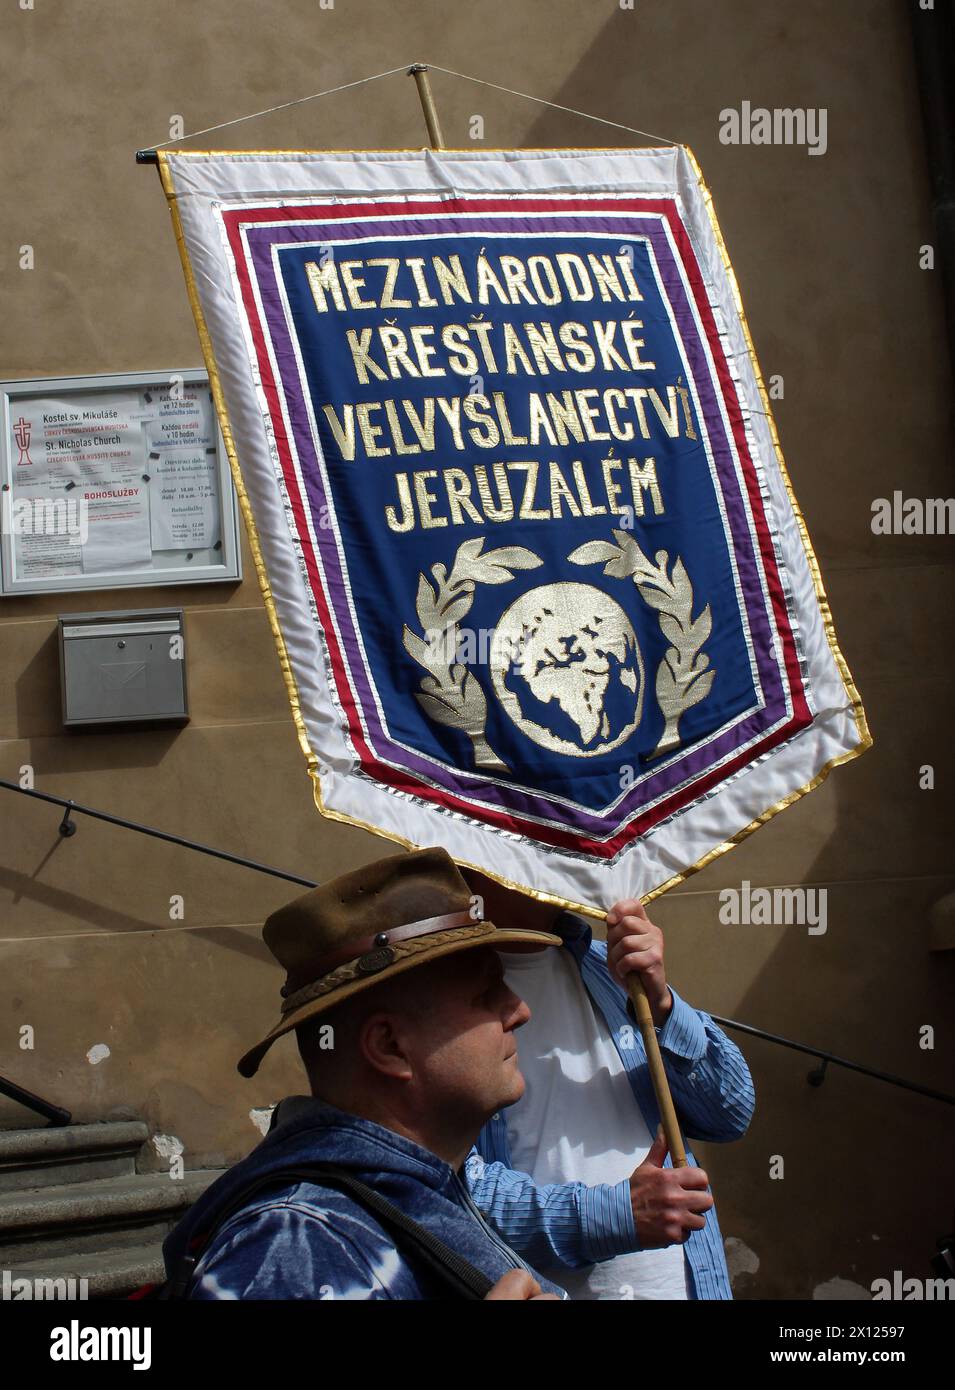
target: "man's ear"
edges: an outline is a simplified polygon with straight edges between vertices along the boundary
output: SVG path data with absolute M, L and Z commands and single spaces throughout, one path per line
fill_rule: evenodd
M 402 1025 L 402 1020 L 392 1013 L 381 1011 L 370 1014 L 363 1022 L 359 1032 L 358 1045 L 365 1063 L 379 1074 L 398 1080 L 410 1080 L 414 1073 L 406 1043 L 407 1031 Z

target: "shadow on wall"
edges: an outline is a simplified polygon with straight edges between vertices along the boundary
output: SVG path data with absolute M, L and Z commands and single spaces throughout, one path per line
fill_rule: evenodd
M 843 401 L 838 438 L 867 442 L 849 455 L 819 430 L 828 410 L 824 378 L 863 346 L 857 336 L 887 279 L 905 299 L 903 256 L 929 237 L 929 194 L 907 17 L 902 6 L 871 4 L 832 24 L 831 7 L 815 2 L 788 14 L 753 1 L 734 6 L 732 45 L 728 46 L 723 7 L 683 3 L 615 15 L 553 99 L 690 145 L 716 200 L 756 337 L 794 389 L 777 410 L 791 475 L 817 506 L 817 553 L 838 577 L 847 623 L 833 603 L 839 636 L 866 704 L 876 745 L 751 840 L 654 904 L 653 916 L 666 931 L 672 979 L 693 1003 L 940 1090 L 955 1091 L 951 1064 L 955 955 L 928 951 L 928 911 L 953 884 L 950 844 L 955 766 L 941 717 L 955 695 L 953 650 L 919 622 L 913 566 L 924 560 L 930 589 L 952 594 L 951 552 L 922 543 L 879 549 L 867 532 L 874 460 L 905 470 L 913 495 L 932 492 L 940 459 L 951 452 L 944 399 L 927 402 L 936 430 L 929 454 L 916 446 L 920 403 L 944 359 L 941 294 L 923 280 L 901 330 L 912 354 L 896 387 L 897 432 L 875 433 L 864 393 Z M 819 1089 L 806 1084 L 812 1058 L 733 1033 L 748 1059 L 757 1088 L 758 1106 L 748 1137 L 733 1146 L 698 1145 L 713 1180 L 737 1298 L 869 1298 L 873 1279 L 929 1276 L 936 1239 L 955 1225 L 955 1129 L 951 1107 L 833 1067 Z M 719 143 L 720 111 L 756 105 L 826 107 L 834 146 L 824 161 L 801 150 L 742 150 Z M 719 888 L 799 884 L 827 890 L 827 928 L 720 924 Z M 527 130 L 528 146 L 659 143 L 557 112 L 544 110 Z M 860 324 L 855 285 L 839 276 L 839 254 L 854 239 L 865 248 L 857 270 L 871 297 Z M 895 663 L 885 661 L 886 627 L 905 624 Z M 919 766 L 935 765 L 936 790 L 919 789 Z M 885 216 L 885 181 L 895 177 L 893 216 Z M 934 1029 L 934 1049 L 920 1046 L 926 1025 Z M 875 381 L 883 364 L 860 356 Z M 801 296 L 797 318 L 780 310 Z M 798 293 L 800 275 L 820 292 Z M 846 459 L 845 481 L 829 464 Z

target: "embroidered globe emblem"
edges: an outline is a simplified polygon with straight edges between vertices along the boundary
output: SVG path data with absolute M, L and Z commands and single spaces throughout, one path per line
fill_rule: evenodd
M 489 668 L 495 692 L 513 723 L 532 741 L 549 750 L 579 757 L 597 756 L 618 747 L 635 731 L 641 719 L 644 694 L 644 667 L 636 635 L 628 615 L 614 599 L 594 586 L 569 581 L 532 588 L 516 600 L 500 617 Z

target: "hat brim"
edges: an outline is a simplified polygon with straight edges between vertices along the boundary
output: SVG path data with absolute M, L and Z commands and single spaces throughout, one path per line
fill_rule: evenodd
M 302 1005 L 288 1014 L 259 1042 L 242 1056 L 237 1065 L 238 1072 L 248 1079 L 255 1074 L 265 1053 L 277 1039 L 311 1018 L 335 1006 L 361 991 L 407 971 L 448 955 L 471 949 L 488 946 L 492 948 L 505 947 L 510 950 L 538 951 L 550 946 L 562 946 L 561 938 L 548 932 L 512 928 L 498 928 L 486 920 L 477 927 L 469 926 L 443 933 L 441 942 L 422 942 L 420 948 L 404 955 L 400 945 L 395 948 L 400 954 L 395 962 L 374 974 L 359 976 Z

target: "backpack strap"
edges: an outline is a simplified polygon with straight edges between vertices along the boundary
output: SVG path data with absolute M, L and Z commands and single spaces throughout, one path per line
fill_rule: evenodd
M 280 1169 L 249 1182 L 217 1216 L 212 1225 L 192 1240 L 188 1252 L 179 1258 L 169 1279 L 155 1295 L 159 1300 L 184 1298 L 198 1262 L 217 1231 L 261 1189 L 279 1184 L 284 1186 L 295 1181 L 322 1184 L 345 1190 L 362 1206 L 375 1214 L 392 1237 L 397 1248 L 428 1267 L 448 1289 L 450 1296 L 475 1300 L 485 1298 L 494 1284 L 487 1276 L 428 1229 L 408 1216 L 374 1189 L 353 1176 L 348 1170 L 334 1165 L 304 1165 L 299 1168 Z

